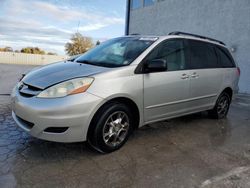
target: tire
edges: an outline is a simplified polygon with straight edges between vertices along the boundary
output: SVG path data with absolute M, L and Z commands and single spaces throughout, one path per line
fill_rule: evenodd
M 119 149 L 125 144 L 127 140 L 133 129 L 133 116 L 131 113 L 129 108 L 124 104 L 116 102 L 111 102 L 111 103 L 104 105 L 97 113 L 94 117 L 91 123 L 90 128 L 88 135 L 88 142 L 91 147 L 96 150 L 102 153 L 109 153 Z
M 210 116 L 211 117 L 215 119 L 222 119 L 226 117 L 227 116 L 231 101 L 231 99 L 228 93 L 224 92 L 219 96 L 219 98 L 217 100 L 215 105 L 213 109 L 208 111 Z

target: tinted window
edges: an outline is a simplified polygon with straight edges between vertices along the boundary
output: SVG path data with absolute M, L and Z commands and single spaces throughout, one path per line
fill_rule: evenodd
M 218 63 L 217 56 L 215 50 L 213 46 L 204 42 L 196 41 L 189 40 L 189 51 L 190 57 L 189 68 L 194 69 L 214 68 L 218 67 Z
M 217 52 L 220 58 L 220 63 L 222 66 L 223 67 L 235 67 L 235 65 L 231 57 L 231 56 L 228 51 L 218 47 L 217 50 Z
M 144 6 L 149 6 L 153 4 L 156 0 L 144 0 Z
M 135 9 L 143 7 L 142 6 L 142 0 L 131 0 L 131 9 Z
M 167 61 L 168 71 L 182 70 L 185 69 L 185 51 L 184 44 L 182 40 L 169 40 L 163 42 L 154 49 L 147 58 L 147 62 L 151 60 L 158 59 L 163 59 Z

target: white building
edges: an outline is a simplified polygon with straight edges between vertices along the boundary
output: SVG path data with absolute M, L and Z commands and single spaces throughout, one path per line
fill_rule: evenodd
M 241 93 L 250 93 L 250 0 L 127 0 L 127 15 L 126 34 L 138 33 L 138 34 L 161 35 L 166 35 L 170 32 L 175 31 L 180 31 L 203 35 L 220 40 L 226 43 L 233 53 L 233 55 L 241 70 L 241 76 L 239 85 Z

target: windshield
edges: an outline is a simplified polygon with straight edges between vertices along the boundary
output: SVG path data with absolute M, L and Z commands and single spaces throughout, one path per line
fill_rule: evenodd
M 155 41 L 158 39 L 156 38 L 150 37 L 144 38 L 146 37 L 120 37 L 122 38 L 117 38 L 109 40 L 103 43 L 91 50 L 87 52 L 83 55 L 76 59 L 76 62 L 81 63 L 89 64 L 106 67 L 117 67 L 129 65 L 131 63 L 146 49 Z

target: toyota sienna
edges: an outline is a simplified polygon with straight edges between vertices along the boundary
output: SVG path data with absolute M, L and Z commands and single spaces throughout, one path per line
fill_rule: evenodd
M 228 112 L 231 101 L 238 88 L 238 83 L 240 72 L 224 42 L 202 36 L 179 32 L 173 32 L 166 36 L 151 36 L 131 35 L 108 40 L 72 61 L 67 61 L 50 64 L 34 70 L 25 75 L 13 90 L 12 94 L 13 108 L 12 115 L 16 123 L 23 129 L 33 136 L 45 140 L 60 142 L 72 142 L 87 141 L 92 147 L 101 152 L 106 153 L 119 149 L 127 140 L 133 130 L 146 124 L 207 110 L 213 118 L 225 118 Z

